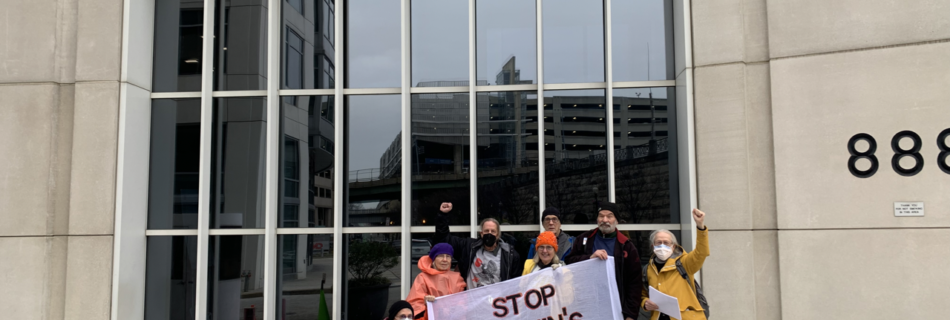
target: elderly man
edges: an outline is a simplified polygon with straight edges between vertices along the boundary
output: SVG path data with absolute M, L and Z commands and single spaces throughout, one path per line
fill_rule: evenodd
M 561 231 L 561 213 L 555 207 L 547 207 L 542 214 L 542 224 L 546 231 L 553 233 L 556 237 L 558 250 L 557 250 L 556 254 L 559 259 L 563 261 L 568 255 L 570 253 L 574 238 L 566 233 Z M 535 257 L 537 238 L 531 240 L 531 245 L 526 259 L 531 259 Z
M 468 290 L 500 282 L 520 276 L 522 272 L 523 261 L 513 247 L 501 239 L 500 224 L 494 218 L 485 218 L 479 225 L 479 238 L 475 239 L 457 237 L 450 234 L 448 220 L 445 215 L 452 211 L 452 204 L 448 202 L 443 202 L 440 207 L 441 213 L 436 224 L 436 232 L 432 239 L 434 243 L 448 243 L 453 248 L 460 272 L 466 283 Z
M 617 205 L 609 202 L 600 202 L 597 219 L 597 227 L 580 235 L 575 239 L 571 252 L 565 260 L 569 264 L 591 259 L 607 260 L 608 257 L 614 257 L 617 287 L 619 292 L 622 314 L 626 320 L 632 320 L 638 318 L 642 286 L 642 269 L 635 243 L 617 230 L 618 221 L 616 216 L 619 212 Z

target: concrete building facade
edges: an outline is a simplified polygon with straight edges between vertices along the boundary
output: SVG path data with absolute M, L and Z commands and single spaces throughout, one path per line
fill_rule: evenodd
M 950 235 L 950 0 L 867 1 L 851 0 L 563 1 L 281 0 L 0 0 L 0 245 L 0 314 L 17 319 L 316 319 L 322 298 L 332 319 L 357 319 L 406 294 L 415 274 L 414 258 L 426 251 L 436 201 L 456 202 L 452 232 L 473 236 L 479 219 L 497 216 L 515 244 L 537 233 L 540 210 L 557 204 L 571 215 L 563 230 L 574 233 L 592 228 L 585 207 L 603 199 L 622 203 L 628 212 L 621 227 L 641 242 L 651 229 L 673 229 L 689 249 L 695 240 L 689 207 L 706 210 L 712 251 L 700 275 L 715 319 L 797 319 L 942 318 L 941 304 L 949 294 Z M 428 162 L 415 151 L 413 134 L 445 120 L 455 137 L 428 131 L 425 143 L 459 144 Z M 435 95 L 450 95 L 447 110 L 415 111 Z M 602 115 L 581 124 L 542 121 L 544 116 L 585 118 L 587 113 Z M 366 261 L 360 250 L 383 250 L 386 260 Z M 571 111 L 571 105 L 599 103 L 611 108 Z M 568 141 L 585 141 L 590 150 L 570 150 Z M 490 129 L 516 130 L 515 135 L 492 136 Z M 446 116 L 423 124 L 416 115 Z M 382 270 L 359 269 L 366 264 L 387 265 Z M 562 149 L 580 154 L 557 158 Z

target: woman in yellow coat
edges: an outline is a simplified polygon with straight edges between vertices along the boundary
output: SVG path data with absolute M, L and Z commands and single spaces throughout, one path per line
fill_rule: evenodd
M 557 238 L 551 231 L 544 231 L 536 238 L 535 249 L 537 253 L 534 257 L 525 261 L 525 263 L 522 276 L 550 267 L 553 269 L 560 267 L 562 263 L 557 255 L 558 247 Z
M 651 312 L 651 320 L 672 319 L 669 316 L 658 311 L 659 307 L 648 298 L 649 294 L 646 286 L 651 286 L 663 293 L 678 298 L 681 315 L 672 315 L 672 318 L 683 320 L 706 320 L 705 314 L 696 296 L 691 282 L 695 273 L 701 269 L 705 260 L 709 255 L 708 231 L 704 223 L 705 213 L 697 209 L 693 209 L 692 214 L 697 226 L 696 248 L 691 252 L 687 252 L 678 244 L 674 235 L 669 230 L 656 230 L 651 234 L 650 239 L 654 247 L 654 253 L 651 257 L 646 267 L 647 280 L 643 289 L 641 307 Z M 676 260 L 680 262 L 685 269 L 689 279 L 684 279 L 676 268 Z

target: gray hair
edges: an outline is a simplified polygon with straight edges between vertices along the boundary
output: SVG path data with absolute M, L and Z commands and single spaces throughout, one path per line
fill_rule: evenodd
M 653 243 L 654 245 L 657 234 L 662 232 L 670 235 L 672 239 L 674 246 L 678 246 L 679 244 L 676 237 L 671 231 L 664 229 L 660 229 L 652 232 L 649 237 L 650 245 L 653 246 Z
M 496 225 L 499 236 L 501 235 L 501 231 L 500 224 L 496 219 L 492 218 L 484 218 L 479 224 L 479 231 L 480 233 L 483 229 L 484 223 L 489 221 L 494 223 Z

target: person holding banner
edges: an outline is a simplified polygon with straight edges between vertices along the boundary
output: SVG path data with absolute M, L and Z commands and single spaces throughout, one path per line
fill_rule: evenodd
M 437 219 L 435 234 L 432 238 L 433 243 L 448 243 L 456 253 L 455 258 L 458 262 L 459 271 L 465 280 L 468 289 L 472 289 L 485 286 L 515 278 L 521 275 L 522 261 L 519 254 L 509 244 L 502 240 L 499 222 L 492 218 L 485 218 L 479 225 L 479 238 L 475 239 L 457 237 L 450 234 L 448 220 L 445 215 L 452 211 L 452 202 L 443 202 L 440 207 L 441 213 Z
M 693 275 L 701 269 L 705 260 L 710 254 L 708 231 L 704 223 L 705 213 L 698 209 L 693 209 L 692 215 L 698 229 L 696 233 L 696 246 L 693 251 L 687 252 L 679 245 L 675 236 L 668 230 L 656 230 L 651 233 L 650 240 L 655 249 L 646 270 L 646 283 L 642 289 L 642 307 L 647 311 L 651 312 L 651 320 L 670 320 L 669 316 L 658 311 L 658 305 L 650 301 L 647 292 L 647 286 L 651 286 L 662 293 L 677 298 L 682 313 L 673 317 L 682 320 L 707 320 L 706 316 L 693 288 Z M 678 269 L 677 263 L 684 268 L 689 279 L 682 277 Z
M 433 301 L 437 297 L 462 292 L 466 285 L 459 272 L 449 270 L 453 259 L 454 251 L 450 245 L 445 243 L 439 243 L 432 247 L 428 255 L 420 258 L 418 264 L 421 273 L 416 277 L 406 300 L 412 305 L 412 309 L 416 310 L 415 318 L 417 319 L 426 317 L 426 301 Z
M 522 275 L 526 275 L 549 267 L 556 269 L 561 266 L 561 262 L 557 255 L 558 249 L 558 239 L 551 231 L 544 231 L 534 240 L 537 253 L 533 258 L 526 259 Z
M 619 210 L 616 204 L 608 202 L 600 202 L 598 210 L 597 227 L 578 236 L 573 243 L 571 252 L 566 259 L 567 264 L 575 263 L 590 259 L 596 259 L 607 260 L 609 256 L 614 258 L 617 287 L 620 295 L 619 299 L 621 306 L 621 311 L 625 319 L 630 320 L 636 319 L 639 314 L 639 304 L 642 292 L 642 269 L 637 249 L 633 241 L 617 230 L 618 221 L 616 217 Z

